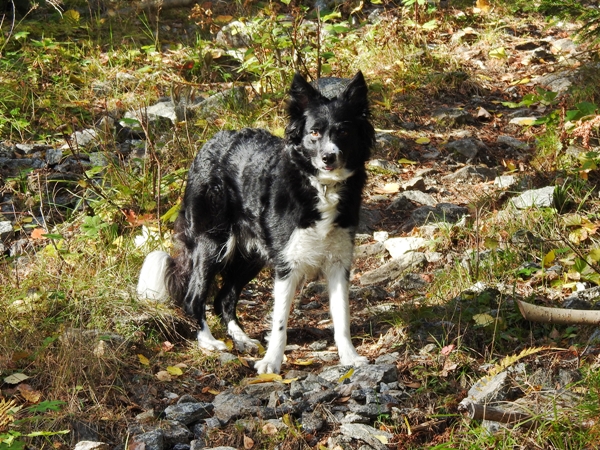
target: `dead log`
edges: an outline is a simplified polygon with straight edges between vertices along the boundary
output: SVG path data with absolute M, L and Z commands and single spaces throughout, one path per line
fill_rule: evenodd
M 537 322 L 559 324 L 577 324 L 600 325 L 600 311 L 596 310 L 576 310 L 544 307 L 517 300 L 517 304 L 522 315 L 526 320 Z

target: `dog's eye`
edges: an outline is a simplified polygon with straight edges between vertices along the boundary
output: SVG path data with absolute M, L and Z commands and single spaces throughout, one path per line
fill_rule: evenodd
M 320 132 L 317 130 L 311 130 L 310 133 L 311 137 L 316 138 L 320 137 Z

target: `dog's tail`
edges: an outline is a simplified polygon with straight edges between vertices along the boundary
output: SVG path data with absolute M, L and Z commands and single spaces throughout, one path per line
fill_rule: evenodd
M 137 293 L 140 298 L 145 298 L 154 300 L 165 301 L 170 298 L 177 304 L 181 304 L 189 281 L 189 271 L 184 268 L 178 267 L 177 261 L 164 251 L 153 251 L 146 257 L 140 272 L 137 288 Z

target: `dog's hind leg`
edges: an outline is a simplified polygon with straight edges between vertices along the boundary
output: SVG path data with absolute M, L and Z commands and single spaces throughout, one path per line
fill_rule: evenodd
M 341 364 L 356 366 L 368 364 L 368 358 L 358 355 L 351 341 L 350 326 L 350 315 L 348 294 L 349 280 L 349 270 L 340 264 L 334 264 L 326 274 L 328 282 L 329 294 L 330 311 L 334 325 L 334 338 L 337 346 Z
M 264 373 L 279 373 L 284 353 L 287 340 L 287 324 L 294 295 L 300 278 L 297 273 L 293 273 L 283 274 L 277 273 L 275 279 L 273 292 L 274 300 L 271 335 L 269 341 L 267 351 L 263 359 L 255 363 L 255 368 L 259 374 Z
M 217 261 L 219 252 L 221 247 L 213 240 L 205 236 L 200 236 L 191 256 L 193 268 L 190 279 L 187 291 L 185 295 L 183 305 L 186 313 L 194 317 L 197 321 L 200 327 L 197 337 L 199 347 L 208 350 L 227 350 L 225 343 L 214 338 L 206 321 L 206 302 L 214 279 L 219 269 Z
M 223 283 L 221 288 L 215 299 L 215 312 L 219 315 L 233 341 L 237 350 L 242 352 L 258 349 L 260 344 L 258 340 L 252 339 L 246 334 L 239 324 L 236 313 L 237 304 L 239 296 L 243 288 L 259 273 L 263 266 L 262 260 L 254 259 L 244 259 L 238 251 L 221 274 Z

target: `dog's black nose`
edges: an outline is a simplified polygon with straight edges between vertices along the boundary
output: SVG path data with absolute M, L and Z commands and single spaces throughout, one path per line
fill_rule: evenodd
M 322 160 L 325 165 L 329 166 L 335 163 L 336 159 L 336 154 L 332 152 L 333 153 L 327 153 L 323 155 L 322 156 Z

